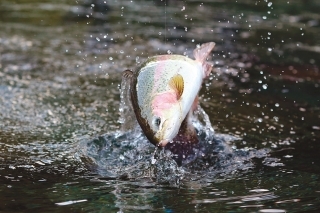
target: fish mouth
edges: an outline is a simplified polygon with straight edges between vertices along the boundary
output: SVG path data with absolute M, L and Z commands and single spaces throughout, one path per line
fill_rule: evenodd
M 165 140 L 161 140 L 158 145 L 158 146 L 163 147 L 165 147 L 168 142 L 169 144 L 169 140 L 167 139 L 163 139 Z

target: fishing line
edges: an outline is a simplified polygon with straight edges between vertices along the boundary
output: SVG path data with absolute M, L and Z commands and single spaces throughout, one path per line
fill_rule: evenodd
M 164 1 L 165 5 L 165 45 L 166 43 L 166 33 L 167 29 L 166 31 L 167 27 L 167 2 L 168 1 L 164 0 L 165 2 Z

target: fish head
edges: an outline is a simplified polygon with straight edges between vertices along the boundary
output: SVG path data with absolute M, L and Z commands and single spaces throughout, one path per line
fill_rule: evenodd
M 183 113 L 179 101 L 175 97 L 174 93 L 167 92 L 167 93 L 160 94 L 154 97 L 152 104 L 152 109 L 153 107 L 152 114 L 151 127 L 154 133 L 154 137 L 156 141 L 158 146 L 164 147 L 167 143 L 172 141 L 174 137 L 178 134 L 179 129 L 183 120 Z

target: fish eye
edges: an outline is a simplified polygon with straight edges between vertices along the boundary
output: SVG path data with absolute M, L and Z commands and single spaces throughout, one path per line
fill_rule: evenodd
M 159 127 L 161 123 L 161 118 L 157 117 L 154 119 L 154 122 L 155 126 Z

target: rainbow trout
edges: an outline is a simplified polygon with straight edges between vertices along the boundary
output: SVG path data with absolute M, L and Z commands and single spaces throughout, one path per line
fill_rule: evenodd
M 214 47 L 216 43 L 210 42 L 202 45 L 194 50 L 193 53 L 195 60 L 189 58 L 181 55 L 160 55 L 149 58 L 143 63 L 133 72 L 129 70 L 124 71 L 123 76 L 130 81 L 130 95 L 133 108 L 135 114 L 138 122 L 149 141 L 155 145 L 163 147 L 168 144 L 177 142 L 182 143 L 197 143 L 198 141 L 196 132 L 191 123 L 191 118 L 193 111 L 197 108 L 198 102 L 198 93 L 201 87 L 204 78 L 208 77 L 212 69 L 212 65 L 205 61 Z

